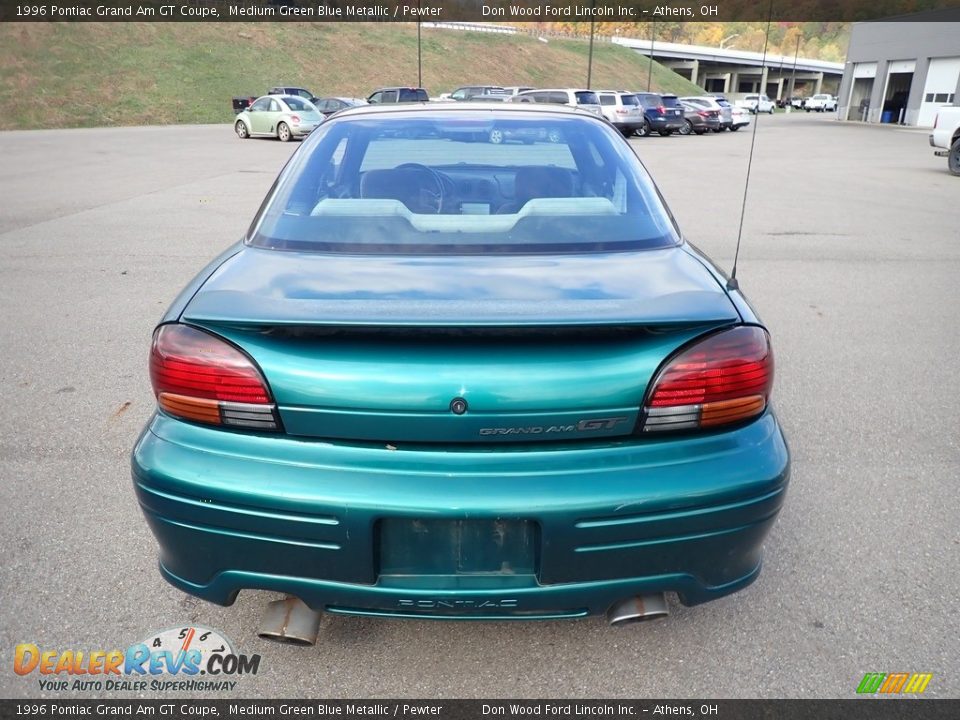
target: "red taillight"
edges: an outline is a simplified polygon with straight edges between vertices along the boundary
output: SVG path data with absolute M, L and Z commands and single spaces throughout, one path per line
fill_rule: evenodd
M 768 402 L 773 382 L 773 357 L 767 334 L 761 327 L 742 326 L 712 335 L 683 351 L 668 362 L 655 379 L 644 409 L 643 432 L 705 428 L 735 423 L 755 417 L 763 412 Z
M 710 117 L 710 113 L 706 111 L 697 111 L 699 112 L 697 114 L 701 117 L 705 118 L 709 118 Z
M 245 354 L 225 341 L 207 332 L 185 325 L 162 325 L 155 333 L 150 358 L 151 381 L 161 409 L 174 416 L 205 423 L 264 429 L 279 429 L 274 405 L 265 382 L 259 370 Z
M 666 109 L 665 106 L 661 106 L 663 105 L 657 107 L 657 111 L 661 114 L 665 114 L 666 113 Z
M 300 117 L 296 115 L 292 115 L 291 117 L 291 121 L 296 124 L 300 124 Z

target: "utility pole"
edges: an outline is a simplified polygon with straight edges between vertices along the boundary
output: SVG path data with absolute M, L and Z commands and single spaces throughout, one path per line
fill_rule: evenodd
M 421 36 L 421 22 L 418 18 L 417 25 L 417 44 L 418 66 L 418 88 L 423 88 L 422 75 L 422 59 Z M 420 8 L 421 0 L 418 0 L 418 11 Z
M 586 87 L 589 91 L 591 87 L 592 73 L 592 64 L 594 45 L 595 22 L 592 12 L 591 14 L 590 35 L 588 55 L 588 65 Z M 593 11 L 595 7 L 595 0 L 591 0 L 591 10 Z
M 799 48 L 801 36 L 798 34 L 795 52 L 795 56 L 794 61 L 792 72 L 790 87 L 790 94 L 791 100 L 794 95 L 795 91 L 795 79 Z
M 652 71 L 654 47 L 655 29 L 655 20 L 651 24 L 651 40 L 649 61 L 647 86 L 646 91 L 650 93 L 651 89 Z

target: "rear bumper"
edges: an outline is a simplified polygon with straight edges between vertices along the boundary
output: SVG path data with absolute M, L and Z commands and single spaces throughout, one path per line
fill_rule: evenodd
M 759 573 L 763 542 L 783 502 L 789 475 L 788 451 L 774 416 L 769 413 L 743 428 L 707 436 L 666 441 L 529 447 L 388 449 L 235 433 L 197 427 L 158 414 L 148 425 L 132 453 L 134 488 L 148 523 L 160 545 L 160 569 L 165 578 L 183 591 L 220 604 L 231 604 L 241 589 L 265 589 L 297 595 L 313 608 L 338 613 L 410 617 L 517 619 L 574 617 L 605 612 L 615 601 L 644 592 L 676 592 L 686 605 L 698 604 L 733 592 L 751 583 Z M 523 520 L 535 527 L 534 572 L 471 574 L 380 574 L 380 564 L 396 549 L 383 547 L 381 525 L 464 519 L 476 521 Z
M 931 147 L 935 148 L 934 155 L 938 157 L 945 157 L 949 156 L 950 150 L 950 142 L 949 138 L 945 136 L 942 138 L 943 144 L 936 141 L 942 139 L 931 133 L 928 137 L 928 142 Z
M 656 131 L 663 130 L 678 130 L 683 127 L 685 120 L 684 118 L 675 118 L 655 117 L 653 118 L 647 117 L 651 128 Z

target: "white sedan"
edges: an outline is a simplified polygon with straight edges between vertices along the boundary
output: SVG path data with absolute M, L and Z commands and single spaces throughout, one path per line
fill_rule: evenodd
M 736 131 L 743 127 L 748 126 L 751 121 L 750 117 L 751 111 L 741 106 L 734 106 L 732 109 L 730 131 Z

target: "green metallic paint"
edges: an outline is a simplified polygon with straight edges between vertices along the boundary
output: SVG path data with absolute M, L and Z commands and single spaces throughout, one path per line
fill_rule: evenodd
M 269 382 L 286 431 L 292 435 L 360 440 L 450 442 L 525 440 L 536 434 L 541 441 L 631 434 L 647 386 L 663 359 L 710 327 L 706 326 L 650 332 L 640 329 L 626 335 L 582 337 L 561 334 L 530 339 L 459 336 L 387 338 L 350 335 L 286 336 L 271 332 L 249 331 L 206 325 L 254 357 Z M 450 402 L 457 397 L 467 400 L 468 412 L 459 415 L 450 412 Z
M 762 541 L 782 504 L 789 472 L 786 444 L 770 412 L 739 429 L 652 441 L 645 438 L 517 445 L 432 445 L 310 441 L 205 428 L 157 414 L 134 449 L 133 469 L 137 494 L 151 528 L 160 541 L 162 573 L 178 587 L 217 603 L 229 604 L 242 588 L 260 588 L 293 593 L 317 609 L 398 616 L 551 617 L 603 612 L 614 601 L 638 592 L 675 591 L 685 603 L 695 604 L 732 592 L 754 580 L 760 566 Z M 479 588 L 474 576 L 455 576 L 440 583 L 429 573 L 411 576 L 398 586 L 379 576 L 379 522 L 384 519 L 522 521 L 536 523 L 542 539 L 535 576 L 490 575 Z M 412 601 L 427 603 L 455 600 L 493 605 L 454 608 L 404 604 Z

